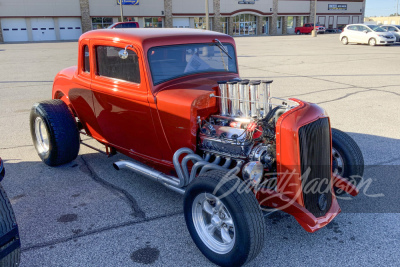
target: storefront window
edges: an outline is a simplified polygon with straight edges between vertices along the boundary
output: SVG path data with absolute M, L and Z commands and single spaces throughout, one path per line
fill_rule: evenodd
M 113 24 L 113 19 L 110 17 L 93 17 L 92 20 L 92 29 L 102 29 L 106 28 L 111 25 Z
M 288 16 L 287 19 L 287 28 L 293 28 L 294 26 L 294 17 L 292 16 Z
M 308 21 L 308 17 L 306 16 L 301 16 L 300 19 L 300 23 L 302 27 L 305 23 L 309 22 Z
M 233 35 L 256 35 L 257 27 L 257 25 L 256 16 L 249 14 L 241 14 L 234 17 L 233 18 Z
M 267 17 L 263 17 L 262 20 L 262 34 L 269 34 L 269 18 Z
M 197 29 L 201 29 L 205 30 L 206 28 L 206 18 L 204 17 L 194 17 L 194 28 Z M 209 22 L 209 30 L 212 30 L 212 20 L 210 17 Z
M 222 33 L 228 34 L 228 23 L 229 19 L 226 17 L 222 17 L 221 19 L 220 17 L 221 29 L 222 29 Z
M 147 28 L 162 28 L 163 26 L 163 21 L 162 17 L 146 17 L 148 18 L 144 18 L 144 27 Z
M 139 21 L 138 17 L 124 17 L 124 22 L 131 22 L 129 21 L 134 22 L 139 22 Z M 118 19 L 119 23 L 121 20 L 121 19 L 119 16 Z

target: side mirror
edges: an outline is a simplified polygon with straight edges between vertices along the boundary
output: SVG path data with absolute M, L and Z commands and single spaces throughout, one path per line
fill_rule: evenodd
M 120 50 L 118 53 L 119 57 L 124 60 L 128 58 L 129 54 L 128 55 L 127 48 L 130 47 L 134 47 L 131 45 L 127 45 L 129 46 L 126 46 L 124 50 Z
M 368 32 L 367 30 L 363 30 L 363 31 L 366 35 Z

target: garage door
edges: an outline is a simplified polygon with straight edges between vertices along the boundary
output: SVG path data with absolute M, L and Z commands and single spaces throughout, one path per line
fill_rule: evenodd
M 60 39 L 63 40 L 78 40 L 79 38 L 82 33 L 81 24 L 81 19 L 79 18 L 58 18 L 60 33 Z
M 33 41 L 41 41 L 56 40 L 56 36 L 54 22 L 53 18 L 31 18 L 31 24 Z
M 1 18 L 1 23 L 4 42 L 11 42 L 28 41 L 28 34 L 26 26 L 26 22 L 25 18 L 3 18 L 2 20 Z
M 190 23 L 189 18 L 173 18 L 173 27 L 176 28 L 188 28 L 190 27 Z

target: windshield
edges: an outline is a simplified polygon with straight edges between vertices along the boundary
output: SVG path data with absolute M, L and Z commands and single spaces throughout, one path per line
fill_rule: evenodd
M 237 68 L 235 52 L 233 46 L 230 44 L 223 44 L 223 46 L 228 52 L 231 57 L 230 59 L 215 43 L 203 43 L 201 44 L 189 44 L 154 47 L 148 50 L 148 59 L 154 85 L 179 77 L 200 73 L 213 72 L 226 72 L 237 73 Z
M 377 32 L 386 32 L 384 29 L 378 26 L 374 25 L 368 25 L 368 26 L 372 31 Z

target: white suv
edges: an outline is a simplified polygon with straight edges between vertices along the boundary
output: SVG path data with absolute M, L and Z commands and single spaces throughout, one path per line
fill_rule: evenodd
M 382 28 L 376 25 L 352 24 L 347 26 L 346 26 L 340 36 L 340 40 L 345 46 L 349 43 L 355 43 L 368 44 L 372 46 L 379 45 L 387 45 L 394 44 L 396 40 L 395 36 L 391 33 L 386 31 Z

